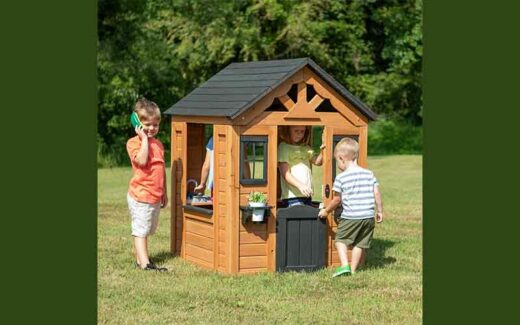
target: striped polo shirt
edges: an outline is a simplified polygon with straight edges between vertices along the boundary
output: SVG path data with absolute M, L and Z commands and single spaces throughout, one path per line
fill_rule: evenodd
M 348 169 L 337 175 L 333 187 L 333 191 L 341 193 L 343 212 L 342 210 L 341 218 L 350 219 L 364 219 L 373 218 L 375 214 L 375 205 L 374 186 L 378 186 L 378 183 L 374 175 L 371 171 L 358 166 L 353 168 Z

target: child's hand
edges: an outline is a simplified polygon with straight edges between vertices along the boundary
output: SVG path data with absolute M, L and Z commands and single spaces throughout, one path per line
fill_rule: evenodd
M 304 185 L 300 187 L 299 190 L 305 197 L 311 197 L 313 193 L 312 188 Z
M 165 208 L 168 204 L 168 197 L 165 195 L 163 195 L 161 202 L 161 208 Z
M 136 126 L 135 129 L 136 134 L 138 135 L 141 140 L 148 139 L 147 135 L 146 135 L 142 126 Z
M 381 223 L 383 220 L 383 213 L 381 212 L 377 212 L 376 217 L 376 221 L 377 223 Z
M 194 192 L 203 192 L 205 189 L 205 184 L 200 184 L 194 188 Z
M 318 216 L 320 217 L 318 218 L 322 218 L 322 219 L 327 217 L 328 213 L 327 214 L 326 209 L 321 209 L 319 212 Z

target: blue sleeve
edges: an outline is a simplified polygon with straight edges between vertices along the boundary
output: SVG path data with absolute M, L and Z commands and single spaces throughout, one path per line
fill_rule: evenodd
M 212 152 L 213 148 L 213 137 L 211 137 L 208 141 L 206 148 L 207 150 L 211 150 Z

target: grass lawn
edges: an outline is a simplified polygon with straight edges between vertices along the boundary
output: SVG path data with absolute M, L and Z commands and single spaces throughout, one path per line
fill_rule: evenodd
M 368 251 L 366 266 L 351 277 L 330 278 L 334 270 L 326 269 L 312 273 L 264 273 L 256 275 L 230 276 L 202 269 L 169 254 L 169 209 L 161 211 L 158 233 L 150 238 L 149 247 L 151 257 L 171 270 L 166 273 L 144 272 L 133 268 L 132 246 L 126 200 L 126 192 L 131 173 L 131 168 L 98 169 L 98 321 L 102 324 L 362 324 L 420 324 L 422 320 L 422 156 L 378 156 L 368 158 L 369 168 L 375 172 L 381 187 L 385 209 L 385 221 L 376 227 L 372 248 Z

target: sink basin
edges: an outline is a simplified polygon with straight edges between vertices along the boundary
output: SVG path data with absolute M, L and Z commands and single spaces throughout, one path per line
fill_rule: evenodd
M 212 201 L 210 196 L 199 195 L 195 195 L 191 197 L 191 201 L 190 202 L 191 204 L 202 203 L 211 203 Z M 189 200 L 189 195 L 188 197 L 188 202 Z

